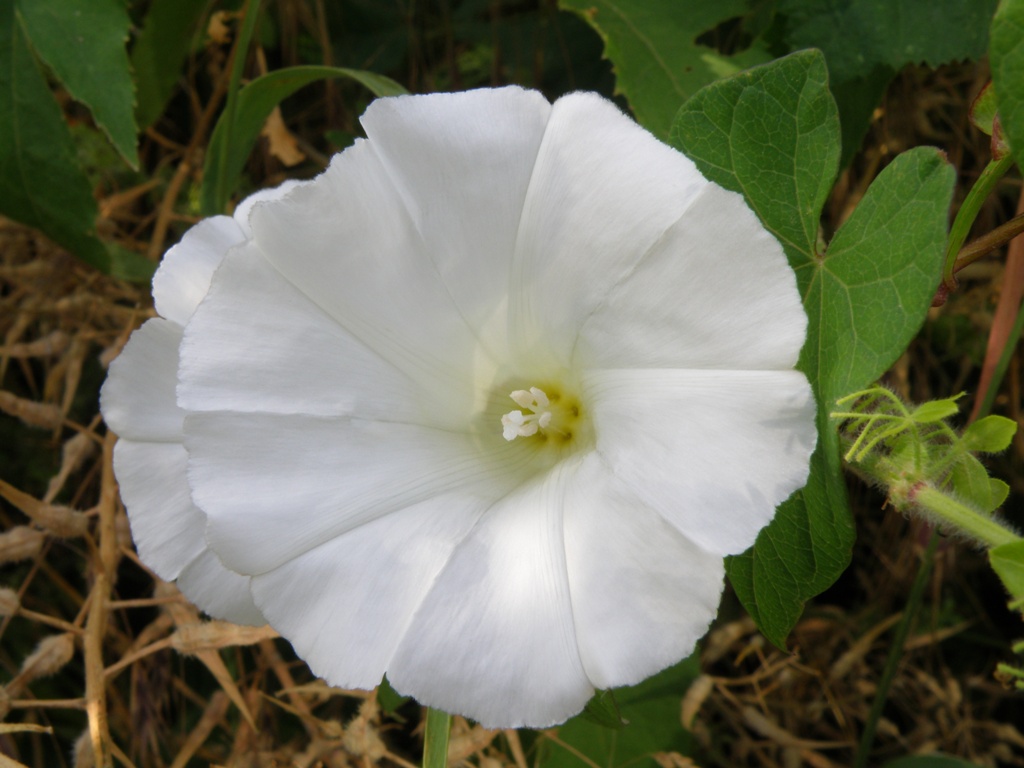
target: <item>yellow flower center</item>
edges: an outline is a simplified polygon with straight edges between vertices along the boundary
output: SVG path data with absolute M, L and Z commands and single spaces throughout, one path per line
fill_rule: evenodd
M 560 391 L 550 389 L 550 394 L 537 387 L 532 387 L 528 390 L 514 390 L 509 396 L 520 408 L 504 414 L 501 419 L 504 440 L 512 441 L 519 437 L 531 437 L 563 443 L 572 439 L 580 417 L 580 403 L 575 397 L 563 395 Z

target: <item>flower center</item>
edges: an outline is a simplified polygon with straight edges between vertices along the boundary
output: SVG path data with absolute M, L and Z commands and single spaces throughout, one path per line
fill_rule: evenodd
M 503 437 L 508 441 L 512 441 L 519 437 L 538 436 L 543 439 L 554 438 L 564 441 L 571 439 L 574 423 L 579 417 L 579 404 L 570 398 L 563 398 L 560 393 L 554 392 L 549 396 L 545 391 L 537 387 L 532 387 L 528 390 L 514 390 L 509 396 L 521 409 L 512 410 L 502 416 Z

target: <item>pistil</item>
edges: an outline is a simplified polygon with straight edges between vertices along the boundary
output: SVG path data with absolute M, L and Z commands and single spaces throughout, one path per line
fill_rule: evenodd
M 563 391 L 559 385 L 555 384 L 544 390 L 534 386 L 527 390 L 516 390 L 510 393 L 510 397 L 520 408 L 504 414 L 501 419 L 504 437 L 508 442 L 520 437 L 531 437 L 550 446 L 561 448 L 572 442 L 576 442 L 576 436 L 581 426 L 581 416 L 579 399 Z

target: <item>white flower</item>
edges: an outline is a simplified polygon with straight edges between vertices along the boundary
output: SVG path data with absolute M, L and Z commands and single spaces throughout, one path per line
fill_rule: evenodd
M 688 655 L 715 615 L 723 583 L 723 556 L 745 551 L 785 497 L 804 483 L 815 438 L 813 398 L 805 376 L 793 370 L 807 327 L 794 279 L 779 246 L 738 196 L 706 181 L 688 159 L 654 139 L 599 96 L 577 92 L 550 104 L 534 91 L 507 89 L 378 99 L 361 119 L 368 137 L 336 157 L 323 175 L 196 226 L 167 256 L 153 284 L 158 317 L 139 329 L 111 369 L 101 405 L 119 437 L 115 466 L 142 559 L 215 617 L 271 623 L 327 682 L 345 687 L 373 688 L 385 672 L 398 691 L 490 726 L 551 725 L 578 712 L 595 689 L 632 684 Z

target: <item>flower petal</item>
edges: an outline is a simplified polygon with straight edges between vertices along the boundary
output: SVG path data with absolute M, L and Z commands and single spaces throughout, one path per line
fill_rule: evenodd
M 461 542 L 437 578 L 411 624 L 389 668 L 388 677 L 396 689 L 429 706 L 473 717 L 486 727 L 542 727 L 561 722 L 580 710 L 594 691 L 583 670 L 575 640 L 562 530 L 562 500 L 575 463 L 566 460 L 546 475 L 524 485 L 489 509 L 471 533 Z
M 586 674 L 597 689 L 633 684 L 689 655 L 716 615 L 723 586 L 724 569 L 722 557 L 700 549 L 657 514 L 613 482 L 614 471 L 593 454 L 586 460 L 586 469 L 577 474 L 565 498 L 565 535 L 566 557 L 577 640 Z
M 123 500 L 128 511 L 132 535 L 141 559 L 162 578 L 169 581 L 176 579 L 183 568 L 205 549 L 204 533 L 205 519 L 201 511 L 194 506 L 191 499 L 186 475 L 187 457 L 184 447 L 180 443 L 160 442 L 137 442 L 121 438 L 114 448 L 114 467 Z
M 212 617 L 240 624 L 261 626 L 268 623 L 256 606 L 250 593 L 250 578 L 235 573 L 225 568 L 211 550 L 205 549 L 183 569 L 177 580 L 177 584 L 184 596 Z
M 252 580 L 252 593 L 271 624 L 290 640 L 298 655 L 309 663 L 314 672 L 340 688 L 372 688 L 378 684 L 421 601 L 458 542 L 467 534 L 489 502 L 455 491 L 380 518 L 353 529 Z
M 273 569 L 324 542 L 372 520 L 457 489 L 486 500 L 497 499 L 520 482 L 538 453 L 515 445 L 498 451 L 481 451 L 472 436 L 398 423 L 269 414 L 202 413 L 190 415 L 186 421 L 186 445 L 190 456 L 189 477 L 195 501 L 208 515 L 207 542 L 229 569 L 253 576 Z
M 281 199 L 293 189 L 308 182 L 297 180 L 287 180 L 276 187 L 268 188 L 257 191 L 238 203 L 233 213 L 233 217 L 247 239 L 252 237 L 252 231 L 248 221 L 255 205 Z
M 596 449 L 613 469 L 616 478 L 645 505 L 657 511 L 701 548 L 718 555 L 737 554 L 752 544 L 759 530 L 771 520 L 776 506 L 806 482 L 809 458 L 816 443 L 813 396 L 806 378 L 797 371 L 730 371 L 638 370 L 590 371 L 583 376 L 584 399 L 589 408 L 597 438 Z
M 457 93 L 377 99 L 359 119 L 404 203 L 423 242 L 423 258 L 432 262 L 450 292 L 453 302 L 471 328 L 492 331 L 496 338 L 484 340 L 493 349 L 505 349 L 506 322 L 493 323 L 498 315 L 496 301 L 508 294 L 509 273 L 524 199 L 552 105 L 539 93 L 514 87 Z
M 358 341 L 276 271 L 252 243 L 228 253 L 211 286 L 209 297 L 198 309 L 186 328 L 179 374 L 178 400 L 182 407 L 195 411 L 228 410 L 240 412 L 299 413 L 329 416 L 352 415 L 418 423 L 436 423 L 454 429 L 467 426 L 470 412 L 466 402 L 457 398 L 435 397 L 429 400 L 419 385 Z
M 614 290 L 582 328 L 576 350 L 576 364 L 585 367 L 633 368 L 638 367 L 700 368 L 749 370 L 790 368 L 795 365 L 806 335 L 807 319 L 800 300 L 793 271 L 789 267 L 780 245 L 763 227 L 738 194 L 710 185 Z
M 174 323 L 154 317 L 133 333 L 119 356 L 111 363 L 107 378 L 101 390 L 100 405 L 103 416 L 109 427 L 122 438 L 146 441 L 181 441 L 184 415 L 175 402 L 175 386 L 177 378 L 178 350 L 182 335 L 181 327 Z
M 201 221 L 186 232 L 181 241 L 166 253 L 153 279 L 153 295 L 157 312 L 163 317 L 184 326 L 206 294 L 213 274 L 226 253 L 233 247 L 252 236 L 248 220 L 255 204 L 279 199 L 303 182 L 287 181 L 277 187 L 258 191 L 238 204 L 234 216 L 215 216 Z
M 575 92 L 556 101 L 536 161 L 519 228 L 510 297 L 510 318 L 516 354 L 523 359 L 537 356 L 536 340 L 543 339 L 554 364 L 567 365 L 581 325 L 605 300 L 611 288 L 631 273 L 637 263 L 709 184 L 687 157 L 663 144 L 623 114 L 612 103 L 594 94 Z
M 245 241 L 245 233 L 236 220 L 228 216 L 216 216 L 200 222 L 187 231 L 180 242 L 166 253 L 153 279 L 153 293 L 156 310 L 163 317 L 183 327 L 206 294 L 213 274 L 226 252 L 235 245 Z
M 400 197 L 370 142 L 360 141 L 333 159 L 329 168 L 312 183 L 299 186 L 276 203 L 256 206 L 249 217 L 256 241 L 270 263 L 354 337 L 431 390 L 449 389 L 468 403 L 476 396 L 473 371 L 482 363 L 493 369 L 494 361 L 483 361 L 475 333 L 454 308 L 449 292 L 430 260 Z

